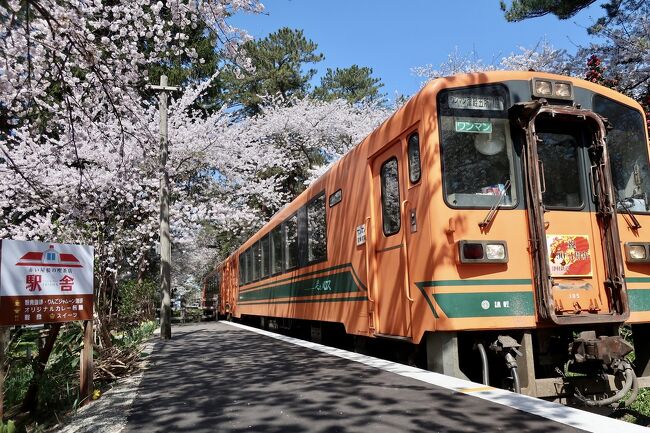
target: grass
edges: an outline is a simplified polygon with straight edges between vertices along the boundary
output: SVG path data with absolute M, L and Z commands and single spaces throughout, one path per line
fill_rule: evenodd
M 9 366 L 5 382 L 5 407 L 9 416 L 20 418 L 19 431 L 26 429 L 33 432 L 41 431 L 58 420 L 58 415 L 76 409 L 79 404 L 79 367 L 82 336 L 81 327 L 73 322 L 62 327 L 44 373 L 39 382 L 38 405 L 33 415 L 20 414 L 19 409 L 34 375 L 32 364 L 38 352 L 39 331 L 32 329 L 20 329 L 20 334 L 14 339 L 8 352 Z M 131 349 L 135 349 L 152 335 L 157 326 L 156 321 L 147 321 L 113 338 L 115 346 Z M 105 388 L 108 383 L 96 383 L 95 387 L 99 389 Z M 93 354 L 99 362 L 99 353 Z

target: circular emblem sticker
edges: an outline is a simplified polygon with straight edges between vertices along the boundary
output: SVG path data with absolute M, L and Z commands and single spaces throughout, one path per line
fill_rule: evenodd
M 489 309 L 490 305 L 489 301 L 487 300 L 483 300 L 481 303 L 481 307 L 485 310 Z

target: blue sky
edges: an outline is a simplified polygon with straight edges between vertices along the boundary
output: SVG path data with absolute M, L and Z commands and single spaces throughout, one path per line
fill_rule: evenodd
M 553 15 L 512 23 L 506 22 L 497 0 L 457 0 L 451 1 L 429 0 L 407 0 L 399 1 L 377 0 L 262 0 L 266 10 L 262 15 L 235 15 L 230 23 L 244 29 L 256 38 L 261 38 L 284 26 L 304 30 L 305 36 L 318 44 L 319 51 L 325 55 L 325 60 L 314 66 L 320 72 L 314 84 L 318 84 L 326 68 L 347 67 L 353 64 L 371 67 L 385 85 L 384 90 L 392 100 L 395 92 L 411 95 L 419 89 L 421 79 L 412 74 L 411 68 L 428 64 L 439 65 L 456 49 L 461 53 L 474 53 L 486 63 L 496 62 L 513 52 L 519 53 L 519 46 L 532 48 L 543 38 L 556 48 L 563 48 L 573 53 L 578 45 L 586 45 L 590 41 L 585 28 L 603 14 L 598 2 L 568 20 L 560 21 Z

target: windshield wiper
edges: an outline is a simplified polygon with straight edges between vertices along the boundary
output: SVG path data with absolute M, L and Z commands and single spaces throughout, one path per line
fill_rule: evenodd
M 617 195 L 617 207 L 616 205 L 617 210 L 623 209 L 630 219 L 624 218 L 627 223 L 632 230 L 636 230 L 642 227 L 641 226 L 638 220 L 630 210 L 630 208 L 633 204 L 628 207 L 626 203 L 627 198 L 622 200 L 618 198 L 618 193 Z
M 488 213 L 484 219 L 478 224 L 481 229 L 484 229 L 490 225 L 494 219 L 494 218 L 503 199 L 506 195 L 511 185 L 511 181 L 507 180 L 504 185 L 503 189 L 498 196 L 497 199 L 490 209 Z

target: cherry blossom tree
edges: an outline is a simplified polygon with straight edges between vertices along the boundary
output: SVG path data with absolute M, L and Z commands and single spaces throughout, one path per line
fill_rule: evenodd
M 353 104 L 343 99 L 324 101 L 311 98 L 285 100 L 277 98 L 269 100 L 263 108 L 261 114 L 239 124 L 233 131 L 239 136 L 250 142 L 263 143 L 273 149 L 272 158 L 281 158 L 284 170 L 275 176 L 282 182 L 293 174 L 297 173 L 299 168 L 306 168 L 304 175 L 300 180 L 303 186 L 293 194 L 301 192 L 304 187 L 326 171 L 330 164 L 338 159 L 367 135 L 389 116 L 390 112 L 379 104 L 370 101 Z
M 438 78 L 463 73 L 468 73 L 480 71 L 487 71 L 496 69 L 495 65 L 491 62 L 486 63 L 473 51 L 467 55 L 460 52 L 457 46 L 453 52 L 449 54 L 446 60 L 436 67 L 432 64 L 414 67 L 410 70 L 415 75 L 423 78 L 423 85 L 432 80 Z
M 227 24 L 227 17 L 240 11 L 259 12 L 262 7 L 256 0 L 220 0 L 160 2 L 154 3 L 142 0 L 120 1 L 31 0 L 24 2 L 14 0 L 0 3 L 0 118 L 6 119 L 0 126 L 0 238 L 41 239 L 94 245 L 96 254 L 97 298 L 100 313 L 110 312 L 118 277 L 146 267 L 146 261 L 157 239 L 158 185 L 158 112 L 144 93 L 148 69 L 181 55 L 200 65 L 203 60 L 186 43 L 188 31 L 200 23 L 213 34 L 223 57 L 242 67 L 249 67 L 236 48 L 248 36 Z M 200 187 L 219 189 L 225 186 L 210 184 L 207 164 L 198 162 L 211 142 L 205 116 L 188 109 L 209 81 L 186 91 L 172 108 L 171 122 L 177 133 L 172 139 L 172 157 L 169 162 L 174 184 L 173 231 L 182 241 L 192 229 L 192 222 L 201 219 L 218 221 L 238 217 L 237 201 L 208 202 L 196 192 Z M 221 110 L 208 117 L 213 124 L 211 134 L 228 124 L 228 114 Z M 227 164 L 226 153 L 213 158 Z M 204 139 L 192 141 L 199 134 Z
M 177 143 L 186 130 L 187 144 L 181 148 L 190 149 L 192 145 L 198 151 L 194 165 L 204 163 L 203 173 L 210 173 L 203 180 L 200 194 L 207 203 L 198 206 L 196 199 L 191 206 L 202 207 L 201 211 L 179 212 L 179 215 L 191 215 L 180 223 L 185 235 L 177 244 L 178 259 L 183 263 L 183 270 L 176 270 L 173 277 L 176 287 L 197 287 L 198 281 L 192 277 L 206 272 L 219 259 L 223 259 L 266 222 L 268 218 L 291 200 L 311 182 L 326 171 L 328 167 L 379 125 L 391 113 L 380 105 L 372 103 L 350 103 L 344 100 L 323 101 L 309 98 L 286 100 L 278 96 L 266 99 L 259 114 L 250 118 L 235 120 L 221 116 L 222 128 L 214 129 L 218 115 L 205 119 L 197 118 L 191 121 L 176 119 Z M 299 187 L 293 192 L 287 185 Z M 187 156 L 176 156 L 181 160 L 187 160 Z M 179 206 L 188 205 L 177 201 Z M 206 248 L 215 245 L 218 249 Z M 185 129 L 192 122 L 193 127 Z
M 436 67 L 431 64 L 411 68 L 412 73 L 424 79 L 423 84 L 433 79 L 463 73 L 497 70 L 530 70 L 568 74 L 578 74 L 582 69 L 573 67 L 572 58 L 565 50 L 557 50 L 545 39 L 541 39 L 534 48 L 519 47 L 519 53 L 511 53 L 507 56 L 487 63 L 474 52 L 464 55 L 456 48 L 443 63 Z

